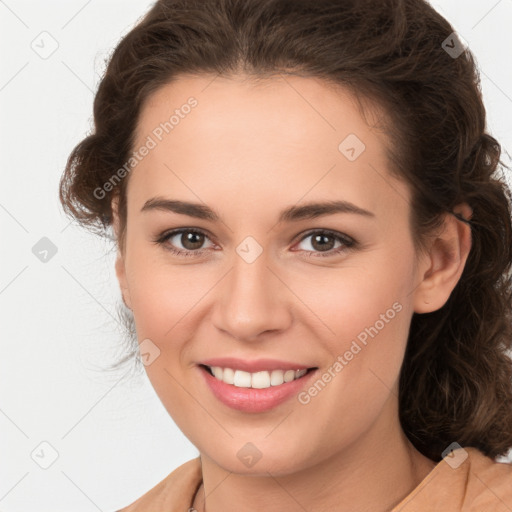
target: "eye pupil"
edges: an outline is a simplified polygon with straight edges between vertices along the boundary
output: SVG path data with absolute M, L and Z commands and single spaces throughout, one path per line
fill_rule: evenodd
M 204 235 L 197 233 L 192 232 L 182 233 L 181 241 L 182 245 L 188 250 L 192 250 L 200 248 L 204 242 Z
M 312 246 L 317 250 L 328 250 L 332 249 L 334 244 L 333 237 L 326 235 L 322 234 L 318 234 L 313 236 Z M 325 243 L 326 239 L 328 240 L 331 239 L 331 242 L 329 242 Z M 318 243 L 320 244 L 317 248 L 316 244 Z

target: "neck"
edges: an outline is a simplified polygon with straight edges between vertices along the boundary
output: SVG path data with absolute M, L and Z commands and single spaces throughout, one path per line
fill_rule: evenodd
M 349 446 L 316 464 L 282 476 L 274 476 L 268 471 L 265 476 L 243 475 L 226 471 L 205 455 L 201 454 L 203 484 L 196 495 L 193 506 L 198 512 L 219 512 L 227 510 L 247 511 L 262 510 L 272 511 L 289 510 L 295 511 L 378 512 L 389 511 L 413 490 L 435 466 L 434 462 L 420 454 L 409 441 L 400 427 L 397 409 L 393 413 L 396 420 L 393 428 L 389 428 L 389 417 L 381 416 L 367 433 Z

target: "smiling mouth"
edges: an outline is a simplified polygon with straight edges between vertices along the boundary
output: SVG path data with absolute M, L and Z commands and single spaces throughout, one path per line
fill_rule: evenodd
M 245 388 L 264 389 L 277 386 L 300 379 L 305 375 L 317 369 L 317 367 L 306 368 L 298 370 L 282 370 L 278 369 L 269 371 L 248 372 L 241 370 L 216 366 L 211 367 L 200 363 L 200 367 L 218 380 L 236 387 Z

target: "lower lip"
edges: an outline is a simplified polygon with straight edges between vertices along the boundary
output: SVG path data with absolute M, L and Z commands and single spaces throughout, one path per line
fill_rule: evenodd
M 280 385 L 262 389 L 238 387 L 224 382 L 214 377 L 203 367 L 198 367 L 206 382 L 216 398 L 224 404 L 234 409 L 245 412 L 262 412 L 267 411 L 279 405 L 300 392 L 310 381 L 316 370 L 311 370 L 300 378 Z

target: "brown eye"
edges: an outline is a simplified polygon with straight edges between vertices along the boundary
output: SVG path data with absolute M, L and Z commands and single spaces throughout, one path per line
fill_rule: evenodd
M 329 235 L 321 234 L 312 235 L 311 244 L 313 248 L 319 251 L 325 251 L 329 250 L 333 248 L 335 243 L 334 237 Z
M 196 256 L 202 254 L 204 250 L 209 247 L 204 247 L 205 243 L 209 238 L 205 233 L 192 229 L 180 229 L 170 232 L 164 233 L 155 240 L 156 243 L 161 245 L 166 249 L 175 254 L 186 256 Z M 210 242 L 210 247 L 214 247 L 214 244 Z
M 180 242 L 186 250 L 193 250 L 200 249 L 204 242 L 205 236 L 202 234 L 195 232 L 183 232 L 179 238 Z
M 353 239 L 340 233 L 322 230 L 317 230 L 306 235 L 302 238 L 298 245 L 299 250 L 303 251 L 307 256 L 334 256 L 351 248 L 355 247 L 356 243 Z

